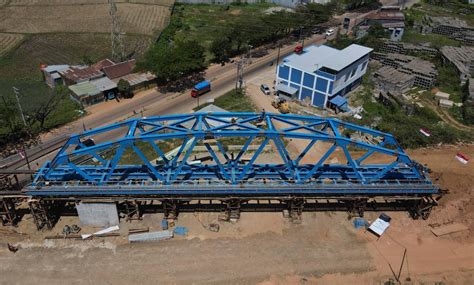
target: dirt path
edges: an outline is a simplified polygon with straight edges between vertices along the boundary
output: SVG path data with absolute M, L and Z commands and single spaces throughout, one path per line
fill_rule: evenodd
M 445 122 L 454 127 L 460 130 L 467 131 L 474 131 L 474 127 L 468 126 L 461 123 L 455 119 L 450 116 L 447 112 L 440 107 L 434 104 L 428 100 L 426 99 L 422 100 L 423 104 L 427 105 L 432 110 Z

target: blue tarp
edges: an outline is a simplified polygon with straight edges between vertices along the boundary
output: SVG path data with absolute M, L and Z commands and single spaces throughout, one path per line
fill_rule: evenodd
M 188 231 L 189 230 L 185 227 L 179 226 L 175 228 L 174 233 L 178 235 L 187 235 Z
M 330 100 L 330 103 L 336 105 L 334 106 L 340 107 L 346 104 L 347 104 L 347 100 L 343 97 L 339 95 L 336 96 Z
M 209 85 L 210 87 L 210 82 L 208 81 L 203 81 L 199 83 L 194 86 L 194 87 L 196 90 L 200 90 L 208 87 Z

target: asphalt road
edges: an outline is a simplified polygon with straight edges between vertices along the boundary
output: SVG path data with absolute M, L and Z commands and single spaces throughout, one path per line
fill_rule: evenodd
M 197 99 L 190 97 L 190 90 L 180 93 L 160 93 L 155 89 L 144 92 L 131 99 L 125 99 L 119 102 L 112 101 L 98 104 L 88 108 L 90 113 L 84 117 L 48 133 L 43 136 L 43 142 L 47 143 L 50 140 L 60 135 L 69 135 L 83 132 L 85 125 L 87 129 L 97 128 L 136 116 L 154 116 L 178 113 L 187 113 L 197 106 Z M 234 64 L 229 63 L 224 66 L 216 65 L 210 66 L 206 73 L 206 79 L 211 81 L 212 87 L 212 91 L 200 97 L 200 103 L 204 103 L 210 99 L 219 97 L 234 88 L 237 75 L 236 68 Z M 266 68 L 270 68 L 270 63 L 274 63 L 272 68 L 276 68 L 276 61 L 279 50 L 269 50 L 269 54 L 263 57 L 252 59 L 252 62 L 244 68 L 244 81 L 256 75 Z M 119 137 L 123 130 L 119 130 L 109 132 L 94 139 L 99 142 L 109 141 Z M 315 35 L 305 41 L 305 45 L 316 44 L 321 44 L 325 42 L 324 35 Z M 292 53 L 296 44 L 281 47 L 280 54 L 280 62 L 285 57 Z M 44 156 L 39 159 L 32 162 L 33 168 L 53 158 L 56 153 L 56 150 L 48 155 Z

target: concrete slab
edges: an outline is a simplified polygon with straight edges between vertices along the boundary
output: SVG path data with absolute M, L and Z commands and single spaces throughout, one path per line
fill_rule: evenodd
M 108 227 L 118 225 L 119 221 L 117 207 L 115 203 L 81 203 L 76 204 L 77 211 L 82 226 L 89 226 Z

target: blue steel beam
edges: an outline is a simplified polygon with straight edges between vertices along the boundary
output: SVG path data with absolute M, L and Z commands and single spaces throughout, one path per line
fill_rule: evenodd
M 98 186 L 129 181 L 157 182 L 161 185 L 176 185 L 199 181 L 205 181 L 217 185 L 221 183 L 244 186 L 251 182 L 262 181 L 267 185 L 279 185 L 283 182 L 293 186 L 295 191 L 303 185 L 317 184 L 329 180 L 339 184 L 371 186 L 385 184 L 400 184 L 410 188 L 412 184 L 428 186 L 432 184 L 427 174 L 416 162 L 412 161 L 395 140 L 392 135 L 341 121 L 336 119 L 288 114 L 258 113 L 204 113 L 182 114 L 134 119 L 71 136 L 52 162 L 46 163 L 37 174 L 32 185 L 32 190 L 50 183 L 68 183 L 72 181 L 79 181 Z M 81 143 L 84 139 L 102 135 L 120 128 L 127 128 L 126 134 L 111 141 L 98 143 L 88 147 Z M 323 142 L 329 145 L 326 151 L 317 160 L 302 165 L 301 161 L 317 142 Z M 199 145 L 203 145 L 212 160 L 206 162 L 190 161 L 194 148 Z M 285 143 L 292 139 L 306 141 L 306 147 L 292 158 Z M 236 155 L 227 150 L 223 142 L 235 138 L 245 138 L 245 143 Z M 283 164 L 273 164 L 266 162 L 261 156 L 268 143 L 278 150 L 273 153 Z M 344 130 L 357 131 L 382 143 L 374 143 L 348 138 L 343 135 Z M 177 150 L 174 157 L 168 160 L 158 143 L 175 143 L 180 140 L 181 145 L 175 145 Z M 143 163 L 136 165 L 120 165 L 126 150 L 137 155 Z M 347 159 L 347 164 L 331 164 L 326 161 L 338 148 L 342 150 L 342 155 Z M 375 164 L 365 164 L 366 159 L 377 153 L 393 158 L 390 162 Z M 157 158 L 150 161 L 140 148 L 139 143 L 150 144 Z M 94 157 L 95 163 L 74 163 L 74 157 Z M 252 152 L 250 160 L 243 159 L 251 144 L 256 145 L 256 150 Z M 352 154 L 354 147 L 363 152 L 362 156 L 355 160 Z M 108 150 L 115 148 L 115 155 L 104 155 Z M 214 141 L 217 152 L 213 150 L 210 141 Z

